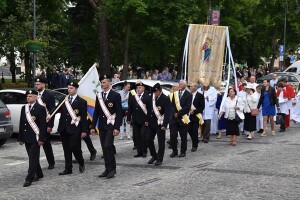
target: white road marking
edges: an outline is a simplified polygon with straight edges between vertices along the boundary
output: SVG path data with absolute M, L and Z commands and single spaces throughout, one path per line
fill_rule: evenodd
M 16 161 L 16 162 L 5 164 L 5 165 L 9 166 L 13 166 L 26 163 L 25 161 Z

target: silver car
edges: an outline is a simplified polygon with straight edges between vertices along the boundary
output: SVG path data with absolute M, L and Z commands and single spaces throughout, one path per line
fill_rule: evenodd
M 7 140 L 7 138 L 11 137 L 11 136 L 13 132 L 13 126 L 11 120 L 11 115 L 10 111 L 4 103 L 0 100 L 0 146 L 4 144 Z

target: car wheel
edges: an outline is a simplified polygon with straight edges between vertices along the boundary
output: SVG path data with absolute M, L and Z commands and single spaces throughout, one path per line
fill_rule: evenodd
M 0 142 L 0 146 L 4 145 L 6 143 L 7 139 L 6 137 L 5 139 L 1 139 Z

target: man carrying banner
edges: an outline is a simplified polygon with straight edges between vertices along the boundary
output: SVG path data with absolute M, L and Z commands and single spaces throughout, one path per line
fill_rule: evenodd
M 100 140 L 103 152 L 104 159 L 105 163 L 105 171 L 97 177 L 105 177 L 108 179 L 113 178 L 116 173 L 116 162 L 114 152 L 114 137 L 119 135 L 120 129 L 122 122 L 122 107 L 121 98 L 120 94 L 116 92 L 111 89 L 111 77 L 105 75 L 100 78 L 102 90 L 102 92 L 97 94 L 96 99 L 95 109 L 93 117 L 91 132 L 92 135 L 95 135 L 95 127 L 98 120 L 98 126 L 100 134 Z
M 170 130 L 171 144 L 173 151 L 170 157 L 174 157 L 178 155 L 177 145 L 178 141 L 177 139 L 178 135 L 178 131 L 179 132 L 181 139 L 181 152 L 179 156 L 180 157 L 184 157 L 186 156 L 187 144 L 187 134 L 190 120 L 188 115 L 190 111 L 192 100 L 192 94 L 188 91 L 186 89 L 186 83 L 183 79 L 179 83 L 179 91 L 174 92 L 170 109 L 171 109 L 170 114 Z
M 81 144 L 81 139 L 86 137 L 88 128 L 87 119 L 87 103 L 83 98 L 79 97 L 77 93 L 79 85 L 75 82 L 71 82 L 68 86 L 68 92 L 69 94 L 64 101 L 60 109 L 61 115 L 59 122 L 58 131 L 60 134 L 61 139 L 64 152 L 65 162 L 65 170 L 58 175 L 63 175 L 72 174 L 72 152 L 79 164 L 79 170 L 82 174 L 85 169 L 84 160 L 82 155 Z
M 159 83 L 156 83 L 153 87 L 153 93 L 151 97 L 150 105 L 148 108 L 147 112 L 149 120 L 149 128 L 147 134 L 147 142 L 150 153 L 152 157 L 148 162 L 148 164 L 152 164 L 155 160 L 156 161 L 155 166 L 158 166 L 162 164 L 164 155 L 165 147 L 166 129 L 168 125 L 169 119 L 169 108 L 170 104 L 169 99 L 167 96 L 162 93 L 162 88 Z M 158 143 L 159 148 L 157 153 L 155 149 L 154 140 L 157 133 Z
M 51 137 L 50 133 L 52 132 L 52 129 L 54 125 L 54 117 L 50 119 L 49 116 L 50 116 L 49 112 L 51 112 L 55 107 L 55 99 L 53 94 L 49 91 L 45 89 L 45 84 L 47 83 L 47 79 L 41 77 L 35 79 L 35 87 L 38 92 L 37 102 L 41 105 L 45 107 L 47 116 L 47 130 L 46 139 L 44 142 L 43 147 L 48 163 L 49 164 L 48 169 L 53 169 L 55 165 L 55 163 L 53 151 L 52 146 L 50 141 Z
M 135 138 L 136 136 L 137 150 L 137 154 L 133 156 L 136 157 L 147 157 L 147 151 L 146 136 L 149 123 L 149 121 L 147 113 L 148 108 L 151 100 L 149 94 L 145 92 L 145 88 L 143 83 L 141 82 L 137 82 L 136 84 L 137 90 L 137 94 L 135 90 L 131 90 L 128 103 L 129 109 L 128 108 L 127 123 L 133 124 L 133 134 Z
M 24 142 L 29 159 L 29 167 L 27 176 L 24 183 L 23 187 L 27 187 L 31 185 L 33 181 L 38 181 L 39 179 L 44 177 L 39 161 L 40 157 L 40 147 L 44 142 L 46 138 L 46 112 L 45 107 L 37 103 L 37 98 L 38 92 L 34 90 L 30 90 L 26 92 L 27 100 L 27 104 L 22 107 L 20 118 L 19 133 L 19 143 L 22 145 Z
M 189 129 L 189 134 L 192 140 L 192 147 L 191 151 L 193 152 L 197 151 L 199 141 L 198 137 L 198 133 L 199 125 L 202 125 L 203 123 L 202 114 L 205 106 L 205 102 L 204 97 L 201 93 L 197 92 L 197 90 L 198 88 L 196 83 L 192 83 L 189 85 L 192 96 L 192 102 L 190 112 L 190 117 L 189 115 L 190 120 Z

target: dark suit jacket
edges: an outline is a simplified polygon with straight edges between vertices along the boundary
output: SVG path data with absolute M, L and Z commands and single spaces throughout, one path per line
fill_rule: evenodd
M 45 141 L 46 133 L 46 112 L 45 108 L 36 102 L 32 108 L 30 112 L 30 113 L 39 129 L 39 141 Z M 25 106 L 23 106 L 21 110 L 20 120 L 19 129 L 19 141 L 21 141 L 27 143 L 35 143 L 37 142 L 35 133 L 29 124 L 26 117 L 25 110 Z
M 162 126 L 166 128 L 167 128 L 169 122 L 170 106 L 170 102 L 169 97 L 168 97 L 162 93 L 160 97 L 157 100 L 155 104 L 159 109 L 160 107 L 159 111 L 161 115 L 164 115 L 164 118 Z M 152 95 L 150 98 L 150 102 L 149 107 L 147 112 L 149 121 L 150 123 L 150 127 L 155 129 L 158 128 L 157 118 L 153 109 Z
M 73 110 L 75 111 L 77 117 L 80 117 L 80 121 L 78 127 L 77 125 L 77 128 L 75 124 L 71 124 L 72 119 L 65 105 L 65 103 L 61 106 L 60 111 L 61 114 L 59 122 L 58 131 L 59 133 L 63 133 L 65 132 L 68 134 L 80 134 L 83 132 L 87 133 L 88 129 L 87 116 L 87 102 L 83 99 L 81 97 L 77 96 L 73 101 L 71 105 Z
M 170 114 L 171 115 L 170 120 L 170 124 L 179 123 L 180 125 L 184 125 L 183 121 L 182 120 L 182 116 L 189 113 L 191 107 L 192 99 L 192 94 L 188 91 L 186 89 L 180 100 L 180 104 L 182 108 L 179 112 L 176 107 L 174 93 L 173 96 L 171 105 L 171 109 Z M 178 113 L 178 117 L 177 120 L 174 116 L 175 113 Z
M 278 100 L 276 94 L 275 88 L 271 87 L 270 86 L 268 91 L 267 89 L 268 95 L 269 93 L 271 105 L 276 105 L 278 107 L 279 105 Z M 267 90 L 263 87 L 261 91 L 261 94 L 257 108 L 259 109 L 262 104 L 263 104 L 264 98 L 264 92 Z
M 115 129 L 120 130 L 120 126 L 122 125 L 122 118 L 123 120 L 122 111 L 122 107 L 121 98 L 120 94 L 112 90 L 110 90 L 106 99 L 104 102 L 111 115 L 116 114 L 115 122 L 113 126 L 112 124 L 107 124 L 107 119 L 101 107 L 97 95 L 96 97 L 95 112 L 94 110 L 92 125 L 92 129 L 95 129 L 98 120 L 98 127 L 100 131 L 103 130 L 113 130 Z
M 68 86 L 68 84 L 72 82 L 72 78 L 71 74 L 67 75 L 69 76 L 69 79 L 67 79 L 65 74 L 63 73 L 62 72 L 59 76 L 58 86 L 59 88 L 63 88 Z
M 137 102 L 134 96 L 130 95 L 132 94 L 130 92 L 128 103 L 128 108 L 127 121 L 131 121 L 134 125 L 136 123 L 140 124 L 144 124 L 145 122 L 149 122 L 148 115 L 146 115 Z M 149 109 L 151 98 L 148 93 L 144 92 L 144 93 L 141 98 L 142 102 L 146 105 L 146 109 L 149 110 Z M 136 95 L 138 95 L 137 93 Z
M 55 110 L 55 100 L 54 96 L 52 92 L 48 90 L 45 90 L 43 93 L 41 98 L 44 104 L 46 104 L 46 106 L 48 110 L 48 112 L 51 112 L 54 108 Z M 47 127 L 53 128 L 54 124 L 54 117 L 52 117 L 50 121 L 47 123 Z
M 199 120 L 200 119 L 196 116 L 199 112 L 200 113 L 202 114 L 205 107 L 205 100 L 203 94 L 202 94 L 198 92 L 196 92 L 196 95 L 193 102 L 192 103 L 196 109 L 195 109 L 193 114 L 190 114 L 190 119 L 191 121 L 195 121 L 198 122 Z

